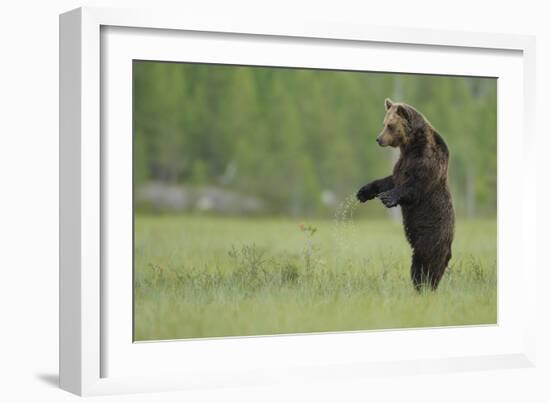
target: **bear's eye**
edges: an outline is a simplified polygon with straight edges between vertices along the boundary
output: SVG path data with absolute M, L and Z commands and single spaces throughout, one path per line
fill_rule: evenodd
M 392 131 L 394 129 L 394 125 L 392 124 L 388 124 L 387 126 L 388 130 Z

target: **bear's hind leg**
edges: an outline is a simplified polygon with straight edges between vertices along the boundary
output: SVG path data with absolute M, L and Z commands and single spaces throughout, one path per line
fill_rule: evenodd
M 430 284 L 431 289 L 435 291 L 437 289 L 441 279 L 444 273 L 445 267 L 446 266 L 437 265 L 439 266 L 434 267 L 434 270 L 430 271 L 428 278 L 429 286 Z
M 440 253 L 433 257 L 431 261 L 431 266 L 429 267 L 427 280 L 429 281 L 430 286 L 432 290 L 436 290 L 444 274 L 448 264 L 451 258 L 451 251 L 445 251 L 444 253 Z
M 416 252 L 413 252 L 411 271 L 411 279 L 416 290 L 420 292 L 424 286 L 429 286 L 431 290 L 436 290 L 444 273 L 451 256 L 450 252 L 443 254 L 444 258 L 442 260 L 441 256 L 428 256 L 422 255 Z
M 411 278 L 414 287 L 416 291 L 421 292 L 426 279 L 426 271 L 425 269 L 426 265 L 424 260 L 418 254 L 413 252 L 411 270 Z

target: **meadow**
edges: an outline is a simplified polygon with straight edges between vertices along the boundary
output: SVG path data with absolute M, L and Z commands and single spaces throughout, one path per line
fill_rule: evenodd
M 288 218 L 267 218 L 184 215 L 149 215 L 137 214 L 135 220 L 134 298 L 134 341 L 211 337 L 278 334 L 486 324 L 494 324 L 497 320 L 496 220 L 490 219 L 458 220 L 451 263 L 437 291 L 414 292 L 409 276 L 411 251 L 405 239 L 401 223 L 383 219 L 338 220 L 322 219 L 301 221 Z

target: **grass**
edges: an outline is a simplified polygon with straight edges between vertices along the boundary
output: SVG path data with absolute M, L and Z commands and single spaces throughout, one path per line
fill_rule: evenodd
M 401 224 L 385 220 L 335 221 L 328 220 L 310 221 L 300 226 L 298 221 L 277 218 L 269 219 L 186 216 L 137 216 L 135 223 L 134 330 L 135 341 L 226 336 L 236 336 L 434 326 L 485 324 L 496 323 L 497 313 L 496 222 L 492 220 L 458 221 L 451 263 L 437 291 L 419 294 L 414 291 L 409 278 L 410 250 L 405 240 Z

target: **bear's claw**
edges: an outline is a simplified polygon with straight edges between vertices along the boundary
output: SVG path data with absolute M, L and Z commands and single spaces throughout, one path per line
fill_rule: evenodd
M 370 183 L 360 188 L 356 195 L 356 196 L 359 201 L 363 203 L 374 198 L 376 195 L 374 187 L 371 183 Z
M 389 208 L 395 207 L 398 203 L 398 201 L 396 196 L 392 191 L 388 191 L 382 193 L 377 196 L 386 207 Z
M 363 203 L 367 201 L 367 199 L 365 193 L 364 194 L 362 187 L 356 194 L 356 198 L 361 202 Z

